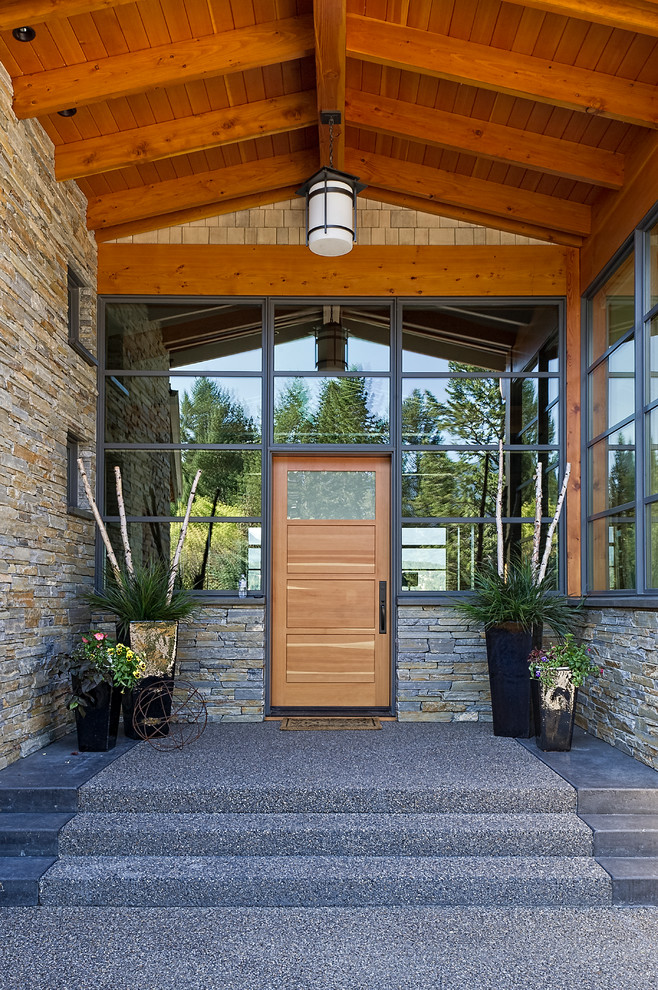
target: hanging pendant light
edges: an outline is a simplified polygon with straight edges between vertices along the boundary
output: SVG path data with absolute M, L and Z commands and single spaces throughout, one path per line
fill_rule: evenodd
M 322 168 L 309 179 L 295 194 L 306 197 L 306 242 L 311 251 L 319 256 L 334 257 L 348 254 L 356 240 L 356 196 L 367 186 L 359 182 L 358 177 L 333 169 L 333 125 L 342 123 L 340 111 L 321 113 L 321 122 L 330 126 L 330 139 L 329 167 Z
M 347 350 L 348 332 L 342 325 L 340 321 L 340 306 L 324 306 L 323 311 L 323 323 L 317 327 L 315 332 L 316 340 L 316 371 L 347 371 Z

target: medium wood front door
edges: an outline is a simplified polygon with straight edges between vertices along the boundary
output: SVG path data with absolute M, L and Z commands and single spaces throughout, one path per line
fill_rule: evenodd
M 271 704 L 278 707 L 387 707 L 390 703 L 390 552 L 389 548 L 390 462 L 386 457 L 284 456 L 273 459 L 273 579 Z

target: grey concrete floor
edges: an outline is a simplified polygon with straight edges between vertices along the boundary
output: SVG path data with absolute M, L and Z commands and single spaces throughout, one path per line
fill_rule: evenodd
M 415 990 L 652 990 L 658 989 L 658 909 L 492 909 L 394 908 L 348 909 L 236 908 L 190 909 L 16 908 L 0 911 L 0 986 L 5 990 L 284 990 L 372 990 L 376 987 Z

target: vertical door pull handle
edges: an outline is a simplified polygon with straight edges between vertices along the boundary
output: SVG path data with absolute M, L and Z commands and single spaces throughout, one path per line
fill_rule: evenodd
M 379 581 L 379 630 L 380 634 L 385 634 L 387 630 L 387 581 Z

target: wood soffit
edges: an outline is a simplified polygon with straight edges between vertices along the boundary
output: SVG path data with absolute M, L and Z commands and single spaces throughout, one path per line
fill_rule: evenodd
M 329 128 L 319 120 L 322 110 L 341 113 L 341 124 L 334 127 L 333 165 L 360 176 L 373 199 L 522 233 L 571 247 L 585 246 L 600 214 L 614 217 L 617 200 L 632 214 L 634 164 L 653 143 L 658 125 L 658 0 L 262 0 L 254 4 L 235 0 L 0 0 L 0 59 L 13 79 L 15 116 L 38 119 L 54 142 L 57 179 L 77 181 L 88 200 L 88 224 L 100 241 L 286 199 L 318 168 L 329 163 Z M 14 40 L 11 29 L 28 24 L 37 32 L 31 44 Z M 76 108 L 76 115 L 63 117 L 57 111 Z

